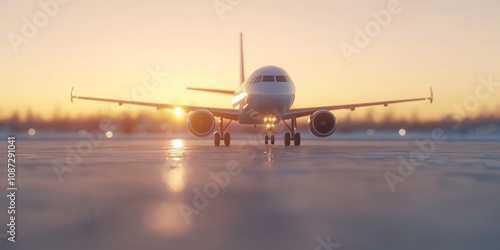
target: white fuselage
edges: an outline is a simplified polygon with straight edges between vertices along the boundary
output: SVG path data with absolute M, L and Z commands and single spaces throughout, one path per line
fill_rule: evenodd
M 295 86 L 289 75 L 284 69 L 274 66 L 265 66 L 254 71 L 236 93 L 232 101 L 233 108 L 240 110 L 239 124 L 261 124 L 265 123 L 265 118 L 274 118 L 272 123 L 277 123 L 281 120 L 281 116 L 291 108 L 295 98 Z

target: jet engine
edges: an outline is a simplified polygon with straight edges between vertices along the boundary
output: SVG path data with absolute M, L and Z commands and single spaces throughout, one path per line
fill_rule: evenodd
M 333 134 L 337 127 L 337 120 L 335 116 L 330 112 L 326 110 L 318 110 L 311 115 L 308 122 L 308 127 L 310 132 L 314 135 L 318 137 L 327 137 Z
M 188 119 L 188 129 L 190 133 L 194 136 L 199 137 L 203 137 L 207 136 L 212 133 L 215 128 L 216 124 L 215 121 L 213 114 L 211 112 L 207 110 L 201 109 L 202 110 L 197 110 L 191 113 Z

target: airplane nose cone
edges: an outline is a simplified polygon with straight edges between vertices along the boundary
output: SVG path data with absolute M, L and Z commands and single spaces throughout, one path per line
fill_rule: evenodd
M 283 95 L 261 94 L 256 94 L 254 95 L 249 95 L 247 100 L 249 108 L 258 113 L 262 115 L 280 115 L 287 111 L 291 106 L 294 100 L 294 95 Z

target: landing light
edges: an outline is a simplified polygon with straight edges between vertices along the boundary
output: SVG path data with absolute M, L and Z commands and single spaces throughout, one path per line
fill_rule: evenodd
M 276 121 L 276 117 L 274 116 L 268 116 L 264 118 L 264 122 L 267 122 L 265 123 L 270 122 L 275 122 Z

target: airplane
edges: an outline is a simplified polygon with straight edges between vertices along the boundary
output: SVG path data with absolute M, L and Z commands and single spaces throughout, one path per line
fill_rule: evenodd
M 266 126 L 267 132 L 264 139 L 265 144 L 275 144 L 273 129 L 277 123 L 283 122 L 290 132 L 284 132 L 284 145 L 289 147 L 292 141 L 296 147 L 301 145 L 301 134 L 297 130 L 297 118 L 309 116 L 308 125 L 309 131 L 317 137 L 328 137 L 336 131 L 337 125 L 337 119 L 331 111 L 335 110 L 346 109 L 353 111 L 357 108 L 362 107 L 383 105 L 385 107 L 390 104 L 428 100 L 432 105 L 433 99 L 433 91 L 430 87 L 430 97 L 353 104 L 324 106 L 304 108 L 291 108 L 294 102 L 296 92 L 295 85 L 287 71 L 277 66 L 264 66 L 254 71 L 249 77 L 245 78 L 244 68 L 243 35 L 240 32 L 240 85 L 236 91 L 228 90 L 187 87 L 187 89 L 229 95 L 233 95 L 232 104 L 233 109 L 215 108 L 209 107 L 167 104 L 110 99 L 79 96 L 74 95 L 74 87 L 71 91 L 71 103 L 76 99 L 107 102 L 155 107 L 159 110 L 180 108 L 191 113 L 188 118 L 188 130 L 194 137 L 205 137 L 211 134 L 218 126 L 218 130 L 214 134 L 214 145 L 219 146 L 223 140 L 225 146 L 229 146 L 231 141 L 231 135 L 227 130 L 230 123 L 235 120 L 241 125 Z M 224 125 L 224 119 L 230 120 Z M 219 118 L 216 122 L 215 116 Z

